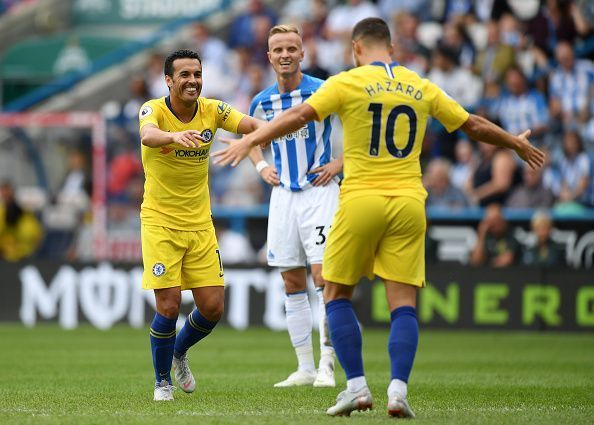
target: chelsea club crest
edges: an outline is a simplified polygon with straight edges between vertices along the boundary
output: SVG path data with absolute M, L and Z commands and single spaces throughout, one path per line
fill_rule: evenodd
M 205 142 L 207 143 L 211 142 L 211 141 L 213 137 L 213 133 L 210 129 L 206 129 L 201 132 L 201 135 Z
M 165 273 L 166 269 L 163 263 L 155 263 L 155 264 L 152 269 L 152 272 L 155 277 L 159 277 L 163 275 Z

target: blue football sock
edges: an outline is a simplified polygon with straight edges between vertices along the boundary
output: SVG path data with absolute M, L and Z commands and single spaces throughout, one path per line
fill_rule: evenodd
M 163 380 L 167 380 L 171 385 L 171 378 L 170 373 L 176 334 L 176 325 L 177 319 L 169 319 L 156 312 L 150 330 L 150 339 L 156 380 L 157 384 Z
M 348 379 L 364 376 L 362 356 L 362 341 L 360 329 L 350 300 L 344 299 L 338 299 L 326 303 L 326 309 L 327 319 L 330 336 L 336 354 L 345 372 Z
M 200 313 L 198 309 L 194 309 L 188 318 L 178 335 L 175 342 L 174 354 L 176 358 L 179 358 L 185 354 L 189 348 L 205 337 L 209 335 L 218 322 L 211 322 L 204 318 Z
M 400 380 L 407 383 L 413 364 L 417 348 L 419 334 L 416 310 L 413 306 L 404 306 L 394 309 L 391 313 L 391 326 L 388 346 L 391 363 L 391 378 Z

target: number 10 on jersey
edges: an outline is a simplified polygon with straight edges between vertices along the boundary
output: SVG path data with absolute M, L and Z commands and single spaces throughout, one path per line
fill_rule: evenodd
M 396 158 L 405 158 L 411 153 L 416 136 L 417 128 L 417 117 L 415 112 L 409 105 L 398 105 L 391 110 L 386 120 L 385 137 L 385 142 L 389 153 Z M 367 111 L 372 112 L 373 116 L 372 130 L 370 147 L 369 151 L 369 155 L 375 157 L 379 156 L 380 137 L 381 133 L 383 104 L 379 103 L 370 103 Z M 403 149 L 399 149 L 394 142 L 394 134 L 397 117 L 401 114 L 405 114 L 409 120 L 409 130 L 407 144 Z

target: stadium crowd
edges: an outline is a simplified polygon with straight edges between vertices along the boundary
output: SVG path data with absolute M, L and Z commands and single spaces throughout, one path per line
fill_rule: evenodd
M 246 11 L 236 16 L 223 33 L 214 33 L 205 21 L 192 24 L 184 47 L 197 50 L 203 58 L 203 96 L 221 99 L 247 114 L 251 97 L 275 81 L 266 56 L 268 31 L 276 23 L 294 23 L 302 30 L 305 51 L 304 71 L 322 79 L 352 67 L 350 33 L 354 24 L 365 17 L 378 16 L 390 23 L 395 47 L 394 60 L 432 80 L 468 110 L 487 117 L 513 134 L 532 128 L 531 139 L 548 152 L 549 163 L 542 171 L 535 171 L 525 167 L 510 152 L 466 139 L 461 132 L 448 133 L 436 120 L 429 124 L 423 148 L 424 182 L 428 191 L 428 207 L 450 211 L 472 206 L 487 207 L 485 217 L 478 228 L 478 242 L 469 259 L 471 264 L 547 263 L 537 249 L 540 243 L 546 244 L 551 230 L 550 211 L 578 213 L 594 206 L 594 26 L 594 3 L 586 0 L 414 0 L 289 0 L 280 11 L 273 10 L 260 0 L 250 0 Z M 165 52 L 154 52 L 148 61 L 144 77 L 130 79 L 128 96 L 125 102 L 110 102 L 102 109 L 108 123 L 108 198 L 110 231 L 139 235 L 138 209 L 142 198 L 143 173 L 139 155 L 138 110 L 145 100 L 167 95 L 162 66 Z M 247 160 L 235 169 L 210 166 L 210 192 L 213 206 L 246 207 L 267 203 L 269 190 Z M 538 241 L 531 253 L 519 251 L 501 215 L 501 207 L 538 209 L 531 223 Z M 488 247 L 501 247 L 497 240 L 508 240 L 513 256 L 498 256 Z M 71 234 L 69 253 L 89 237 Z M 85 176 L 89 175 L 90 156 L 85 162 Z M 557 259 L 552 265 L 563 261 L 562 255 L 552 254 Z M 82 213 L 78 219 L 88 222 L 88 214 Z M 79 190 L 87 190 L 79 180 Z M 557 252 L 556 246 L 546 252 Z

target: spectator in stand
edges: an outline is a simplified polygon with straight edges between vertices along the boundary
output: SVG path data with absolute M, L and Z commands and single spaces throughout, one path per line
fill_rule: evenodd
M 560 161 L 559 165 L 560 177 L 560 184 L 559 203 L 568 203 L 587 204 L 588 189 L 591 182 L 591 164 L 590 159 L 587 154 L 583 151 L 583 146 L 581 138 L 577 132 L 573 131 L 568 131 L 564 134 L 563 143 L 563 156 Z
M 531 129 L 531 139 L 542 144 L 545 135 L 548 129 L 549 116 L 547 103 L 545 97 L 538 91 L 534 89 L 529 89 L 526 78 L 519 67 L 511 66 L 505 74 L 505 84 L 506 90 L 499 99 L 497 106 L 498 117 L 502 127 L 507 131 L 513 134 L 518 134 L 528 128 Z
M 594 79 L 594 67 L 592 62 L 587 60 L 576 60 L 574 53 L 573 46 L 567 42 L 558 43 L 555 51 L 558 65 L 552 72 L 550 76 L 550 113 L 552 118 L 565 128 L 571 128 L 579 125 L 580 117 L 588 116 L 588 100 L 590 92 Z
M 531 229 L 536 238 L 535 245 L 523 249 L 522 256 L 522 264 L 530 266 L 553 267 L 557 267 L 565 265 L 565 251 L 564 246 L 552 240 L 551 234 L 553 229 L 553 223 L 551 218 L 546 210 L 538 210 L 533 215 L 531 221 Z
M 424 184 L 428 194 L 427 203 L 427 207 L 434 207 L 448 209 L 460 209 L 468 205 L 465 195 L 460 189 L 452 185 L 449 178 L 451 167 L 450 161 L 440 158 L 435 158 L 429 162 L 424 177 Z
M 487 32 L 487 47 L 478 54 L 474 67 L 474 71 L 486 82 L 501 82 L 505 73 L 515 62 L 515 50 L 511 45 L 502 43 L 500 35 L 499 24 L 495 21 L 490 21 L 486 24 Z
M 306 57 L 307 67 L 304 67 L 303 72 L 313 77 L 325 80 L 330 76 L 329 72 L 318 64 L 318 51 L 317 44 L 314 38 L 310 38 L 304 41 L 304 49 Z
M 470 15 L 472 8 L 473 0 L 444 0 L 445 5 L 444 9 L 443 20 L 446 22 L 450 21 Z
M 588 101 L 588 114 L 582 115 L 580 121 L 584 121 L 584 123 L 581 127 L 581 133 L 585 151 L 594 159 L 594 84 L 592 84 L 590 90 Z
M 478 227 L 476 244 L 471 253 L 470 260 L 470 264 L 476 266 L 485 265 L 489 265 L 497 268 L 510 266 L 515 263 L 518 252 L 519 245 L 513 236 L 509 231 L 507 222 L 503 216 L 501 206 L 497 204 L 491 204 L 485 210 L 484 218 L 480 223 Z
M 244 47 L 252 47 L 255 43 L 255 36 L 254 32 L 255 28 L 255 21 L 261 17 L 267 18 L 270 26 L 276 25 L 277 19 L 276 13 L 271 9 L 266 6 L 262 0 L 249 0 L 247 9 L 245 12 L 238 15 L 231 24 L 229 40 L 229 44 L 231 48 Z
M 511 192 L 520 181 L 521 179 L 517 164 L 509 151 L 498 149 L 496 146 L 479 143 L 479 162 L 471 177 L 467 191 L 467 195 L 471 203 L 484 207 L 494 203 L 499 204 L 503 204 Z
M 350 38 L 351 32 L 356 23 L 365 18 L 372 17 L 379 17 L 379 11 L 375 5 L 367 0 L 345 0 L 330 9 L 325 23 L 324 34 L 327 40 L 318 47 L 325 53 L 320 59 L 321 66 L 329 70 L 331 74 L 337 73 L 346 69 L 350 66 L 350 60 L 346 56 L 350 57 L 351 53 L 351 42 Z
M 523 167 L 522 182 L 510 195 L 506 202 L 505 206 L 509 208 L 535 208 L 552 207 L 554 202 L 554 196 L 550 189 L 544 187 L 542 179 L 542 169 L 533 169 L 529 167 Z
M 128 187 L 132 180 L 143 175 L 143 168 L 138 153 L 132 145 L 117 146 L 117 151 L 114 157 L 109 164 L 109 168 L 107 186 L 107 191 L 108 195 L 111 200 L 128 201 Z
M 474 149 L 470 141 L 466 139 L 459 139 L 455 146 L 455 162 L 451 169 L 450 178 L 452 185 L 463 191 L 467 186 L 476 162 L 475 158 Z
M 479 103 L 483 89 L 481 80 L 473 75 L 470 71 L 459 66 L 456 52 L 451 48 L 447 46 L 439 46 L 433 51 L 432 60 L 432 68 L 427 77 L 434 83 L 440 87 L 450 96 L 468 110 L 475 110 Z
M 488 22 L 492 20 L 498 21 L 503 15 L 512 13 L 512 10 L 507 0 L 474 0 L 473 10 L 474 14 L 479 21 L 484 22 Z
M 266 70 L 262 68 L 262 66 L 258 64 L 252 63 L 245 69 L 237 89 L 231 100 L 231 102 L 238 111 L 248 113 L 251 100 L 255 95 L 265 88 L 268 82 L 266 78 Z
M 192 28 L 193 44 L 192 48 L 200 53 L 203 63 L 207 66 L 215 67 L 223 72 L 228 68 L 228 52 L 229 50 L 225 42 L 219 38 L 212 35 L 207 25 L 202 22 L 196 22 Z
M 301 26 L 302 38 L 306 41 L 311 38 L 319 39 L 324 36 L 325 26 L 326 21 L 329 11 L 329 6 L 325 0 L 292 0 L 287 3 L 287 6 L 284 10 L 284 16 L 281 20 L 282 22 L 291 23 L 297 26 Z
M 0 183 L 0 259 L 13 262 L 19 261 L 32 256 L 40 245 L 43 235 L 43 231 L 41 225 L 35 216 L 31 213 L 23 209 L 17 202 L 14 195 L 14 189 L 11 183 L 7 181 Z
M 406 11 L 393 14 L 393 25 L 395 29 L 393 32 L 394 52 L 394 57 L 398 63 L 416 72 L 420 75 L 424 75 L 428 72 L 429 60 L 431 54 L 430 50 L 420 43 L 417 37 L 417 33 L 419 21 L 418 17 Z
M 415 16 L 424 21 L 430 19 L 431 8 L 431 4 L 430 0 L 378 0 L 377 5 L 381 16 L 387 23 L 391 22 L 396 14 L 404 13 Z M 394 28 L 397 32 L 397 27 Z
M 559 42 L 573 43 L 577 33 L 574 20 L 571 14 L 570 0 L 546 0 L 536 16 L 529 20 L 525 25 L 525 33 L 533 42 L 538 54 L 546 57 L 551 58 L 557 47 Z
M 164 68 L 163 70 L 164 56 L 157 52 L 154 52 L 149 56 L 146 73 L 146 78 L 148 89 L 149 98 L 158 98 L 170 95 L 169 94 L 169 90 L 164 80 Z
M 327 27 L 327 35 L 331 38 L 348 39 L 355 24 L 363 19 L 370 17 L 379 17 L 379 11 L 373 3 L 367 0 L 346 0 L 346 1 L 332 8 L 329 13 L 326 21 Z
M 136 133 L 138 124 L 138 112 L 141 105 L 149 99 L 148 87 L 145 79 L 139 76 L 135 76 L 130 78 L 128 86 L 130 94 L 130 96 L 124 104 L 122 108 L 123 119 L 128 122 L 132 121 L 131 125 L 135 127 L 133 131 Z
M 242 74 L 232 69 L 233 63 L 230 51 L 225 42 L 211 34 L 207 25 L 202 22 L 196 22 L 192 28 L 192 38 L 188 44 L 189 50 L 194 50 L 200 53 L 202 59 L 203 69 L 203 79 L 209 81 L 209 84 L 203 87 L 201 94 L 205 97 L 223 99 L 229 99 L 234 92 L 234 86 L 229 83 Z
M 475 60 L 476 50 L 472 40 L 466 30 L 466 26 L 462 17 L 460 17 L 447 22 L 443 26 L 443 36 L 439 43 L 439 45 L 450 49 L 455 52 L 457 64 L 464 68 L 469 69 L 471 68 Z
M 594 23 L 594 3 L 590 0 L 575 0 L 570 7 L 570 11 L 574 21 L 578 33 L 583 36 L 588 35 L 592 31 Z
M 427 77 L 466 109 L 471 111 L 475 110 L 478 105 L 482 91 L 482 82 L 468 70 L 458 66 L 456 53 L 451 49 L 444 46 L 440 46 L 434 50 L 432 58 L 433 66 Z M 429 140 L 432 157 L 444 156 L 452 161 L 454 157 L 454 147 L 460 132 L 449 133 L 437 120 L 432 120 L 428 128 L 427 139 Z
M 73 204 L 78 206 L 83 210 L 87 203 L 90 198 L 92 190 L 92 183 L 91 174 L 85 154 L 81 151 L 77 149 L 73 149 L 68 153 L 67 170 L 62 182 L 59 187 L 56 196 L 58 203 Z

